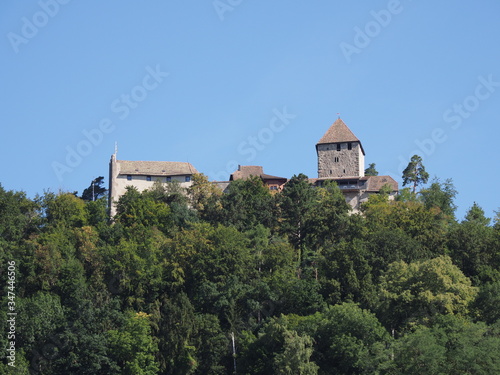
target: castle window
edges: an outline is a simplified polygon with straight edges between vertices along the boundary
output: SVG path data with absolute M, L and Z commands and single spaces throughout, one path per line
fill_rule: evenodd
M 337 151 L 341 151 L 341 145 L 339 142 L 337 145 Z
M 335 157 L 334 160 L 334 162 L 337 162 L 335 163 L 339 162 L 339 157 Z
M 146 180 L 149 181 L 153 180 L 152 179 L 151 176 L 146 176 Z
M 132 175 L 127 175 L 127 180 L 130 181 L 132 180 Z
M 352 143 L 349 142 L 347 145 L 348 145 L 348 150 L 352 150 Z
M 166 178 L 166 182 L 171 182 L 171 177 L 169 176 L 167 177 Z
M 185 176 L 185 182 L 190 182 L 191 181 L 191 177 L 189 176 Z

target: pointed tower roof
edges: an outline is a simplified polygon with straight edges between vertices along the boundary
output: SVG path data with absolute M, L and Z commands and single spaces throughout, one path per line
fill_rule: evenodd
M 360 142 L 358 138 L 357 138 L 343 121 L 339 117 L 331 126 L 319 141 L 317 144 L 343 143 L 346 142 Z

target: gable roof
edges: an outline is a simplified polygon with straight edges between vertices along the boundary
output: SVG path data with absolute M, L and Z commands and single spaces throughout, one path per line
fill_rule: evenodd
M 334 122 L 319 141 L 317 144 L 344 143 L 342 142 L 360 142 L 359 140 L 342 120 L 339 118 Z
M 259 177 L 265 180 L 271 180 L 273 179 L 286 181 L 286 178 L 269 175 L 264 173 L 262 166 L 239 166 L 237 171 L 233 172 L 230 177 L 230 181 L 242 179 L 247 179 L 253 176 Z
M 393 191 L 398 191 L 398 183 L 391 176 L 385 175 L 383 176 L 367 176 L 363 178 L 367 180 L 367 186 L 366 190 L 369 191 L 374 191 L 378 192 L 385 184 L 387 184 L 391 187 Z
M 190 163 L 184 162 L 173 162 L 151 161 L 134 161 L 116 160 L 120 167 L 120 174 L 137 175 L 167 176 L 190 175 L 194 174 L 199 172 Z

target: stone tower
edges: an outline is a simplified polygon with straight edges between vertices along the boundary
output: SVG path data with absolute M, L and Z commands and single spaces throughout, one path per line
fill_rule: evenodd
M 319 141 L 316 146 L 318 161 L 318 178 L 364 177 L 364 158 L 365 154 L 360 141 L 352 132 L 343 121 L 339 117 L 331 126 Z

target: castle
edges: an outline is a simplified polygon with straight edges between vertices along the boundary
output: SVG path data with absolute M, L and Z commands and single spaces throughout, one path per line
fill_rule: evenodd
M 385 185 L 390 188 L 389 198 L 393 200 L 398 191 L 398 184 L 391 176 L 364 176 L 364 161 L 365 153 L 361 142 L 339 117 L 330 127 L 316 145 L 318 165 L 318 178 L 313 178 L 309 180 L 314 186 L 321 186 L 324 181 L 331 180 L 337 183 L 354 212 L 358 212 L 361 204 L 366 201 L 371 194 L 379 193 L 380 189 Z M 116 150 L 111 158 L 109 169 L 109 195 L 110 215 L 114 216 L 116 212 L 116 203 L 121 195 L 125 193 L 127 186 L 135 186 L 140 192 L 151 187 L 155 181 L 166 182 L 178 181 L 182 187 L 188 188 L 192 184 L 191 177 L 199 172 L 188 162 L 131 161 L 116 160 Z M 231 174 L 229 181 L 213 182 L 224 191 L 231 181 L 248 178 L 254 176 L 261 178 L 264 184 L 272 191 L 281 191 L 287 182 L 287 178 L 265 174 L 262 166 L 239 166 L 237 171 Z

